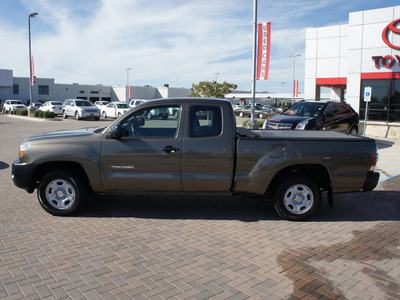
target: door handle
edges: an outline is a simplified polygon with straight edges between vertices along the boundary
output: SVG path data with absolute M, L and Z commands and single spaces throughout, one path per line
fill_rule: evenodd
M 179 151 L 180 149 L 173 146 L 167 146 L 161 150 L 167 153 L 173 153 Z

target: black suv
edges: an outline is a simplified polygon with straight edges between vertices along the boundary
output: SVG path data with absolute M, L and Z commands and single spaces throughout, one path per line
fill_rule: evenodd
M 272 116 L 272 117 L 264 122 L 263 129 L 300 130 L 333 130 L 347 133 L 355 135 L 358 133 L 359 115 L 348 104 L 330 101 L 329 102 L 317 101 L 302 101 L 295 104 L 280 114 Z

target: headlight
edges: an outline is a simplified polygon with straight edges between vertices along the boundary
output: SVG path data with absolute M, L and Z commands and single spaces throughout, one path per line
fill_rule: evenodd
M 19 154 L 20 157 L 24 155 L 24 154 L 28 149 L 30 146 L 30 144 L 28 143 L 23 143 L 20 145 Z
M 308 124 L 308 120 L 304 120 L 300 122 L 299 122 L 296 127 L 295 129 L 298 130 L 304 130 L 307 124 Z

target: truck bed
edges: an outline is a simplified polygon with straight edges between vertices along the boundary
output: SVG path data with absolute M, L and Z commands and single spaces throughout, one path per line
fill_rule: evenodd
M 273 140 L 277 139 L 282 140 L 314 140 L 312 141 L 321 140 L 331 140 L 354 141 L 354 140 L 361 141 L 363 140 L 368 141 L 372 140 L 366 137 L 350 135 L 334 131 L 304 130 L 306 131 L 300 130 L 251 130 L 241 127 L 237 127 L 237 133 L 240 138 L 245 138 L 264 139 Z

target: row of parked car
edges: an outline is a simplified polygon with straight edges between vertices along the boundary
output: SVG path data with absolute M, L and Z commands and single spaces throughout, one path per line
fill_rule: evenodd
M 47 111 L 52 112 L 56 115 L 62 115 L 64 118 L 73 117 L 78 120 L 91 118 L 97 120 L 101 117 L 106 118 L 119 118 L 132 108 L 146 101 L 137 99 L 129 101 L 129 104 L 122 102 L 96 101 L 94 104 L 88 100 L 80 99 L 67 99 L 63 102 L 59 101 L 48 101 L 44 103 L 36 102 L 32 102 L 32 108 L 36 110 Z M 29 108 L 20 100 L 6 100 L 1 111 L 7 114 L 12 114 L 17 110 L 26 110 Z M 147 117 L 147 118 L 160 117 L 164 119 L 168 118 L 169 115 L 178 116 L 178 110 L 170 112 L 167 108 L 164 110 L 160 109 L 151 111 Z

